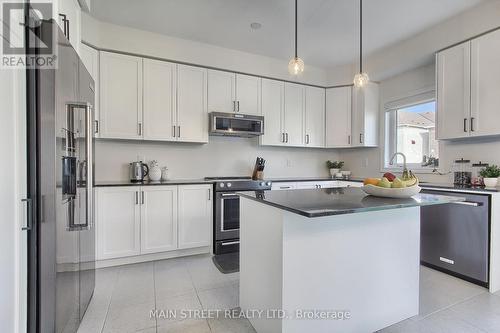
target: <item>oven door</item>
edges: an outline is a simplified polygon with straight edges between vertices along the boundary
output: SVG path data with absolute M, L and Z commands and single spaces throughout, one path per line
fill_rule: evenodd
M 216 206 L 215 213 L 216 223 L 215 225 L 216 241 L 239 239 L 240 201 L 239 196 L 233 192 L 216 192 Z

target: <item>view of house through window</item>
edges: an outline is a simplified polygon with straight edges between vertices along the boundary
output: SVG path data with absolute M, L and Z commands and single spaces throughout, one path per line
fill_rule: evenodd
M 400 152 L 406 155 L 407 161 L 413 168 L 417 168 L 426 167 L 433 168 L 438 166 L 439 159 L 438 142 L 435 137 L 436 103 L 434 100 L 388 111 L 386 114 L 386 161 L 388 162 L 391 156 L 396 152 Z M 403 164 L 403 157 L 397 156 L 397 165 Z

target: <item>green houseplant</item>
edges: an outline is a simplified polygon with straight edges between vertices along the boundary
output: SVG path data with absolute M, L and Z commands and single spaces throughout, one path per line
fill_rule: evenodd
M 484 168 L 480 171 L 480 176 L 483 177 L 485 186 L 488 187 L 496 187 L 498 182 L 498 177 L 500 177 L 500 168 L 496 165 L 491 165 Z
M 329 160 L 326 162 L 327 166 L 327 167 L 330 171 L 330 175 L 334 178 L 336 174 L 339 173 L 344 164 L 344 162 L 342 161 L 331 161 Z

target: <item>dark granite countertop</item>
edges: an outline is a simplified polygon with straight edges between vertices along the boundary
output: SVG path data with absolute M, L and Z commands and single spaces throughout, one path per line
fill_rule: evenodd
M 333 188 L 331 189 L 323 189 L 275 191 L 255 192 L 257 191 L 241 192 L 238 193 L 240 196 L 298 214 L 309 218 L 316 217 L 374 211 L 441 204 L 449 203 L 462 200 L 458 197 L 451 197 L 439 195 L 423 194 L 421 193 L 409 199 L 399 199 L 375 197 L 366 195 L 360 188 Z
M 178 185 L 201 184 L 212 184 L 214 181 L 209 181 L 202 179 L 177 179 L 175 180 L 162 181 L 154 182 L 150 181 L 138 182 L 137 183 L 128 181 L 96 181 L 95 187 L 102 187 L 123 186 L 144 186 L 167 185 Z

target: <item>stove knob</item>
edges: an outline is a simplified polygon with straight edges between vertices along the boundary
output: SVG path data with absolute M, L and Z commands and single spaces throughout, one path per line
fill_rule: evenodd
M 227 183 L 227 187 L 229 188 L 233 185 L 231 183 Z
M 260 182 L 259 184 L 261 187 L 265 186 L 265 183 L 264 182 Z
M 266 182 L 267 187 L 268 186 L 271 186 L 272 185 L 270 181 Z
M 225 184 L 224 183 L 220 183 L 219 186 L 219 187 L 224 188 L 225 186 Z

